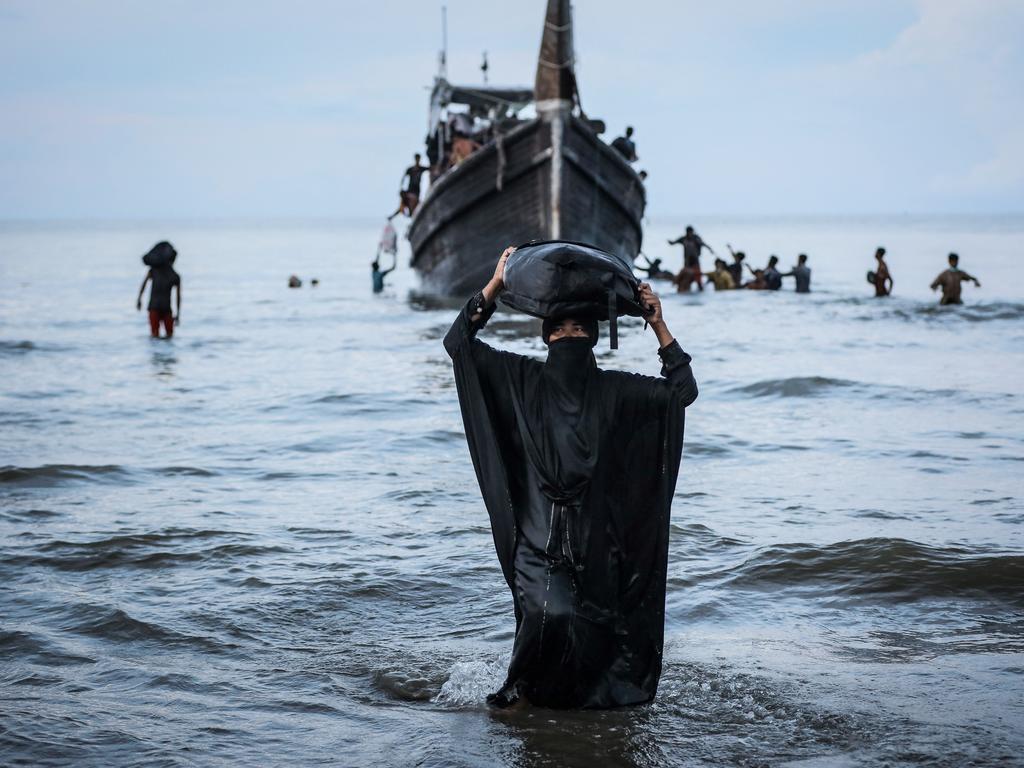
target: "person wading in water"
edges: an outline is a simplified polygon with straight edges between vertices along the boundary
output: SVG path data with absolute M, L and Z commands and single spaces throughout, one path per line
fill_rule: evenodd
M 147 284 L 151 282 L 150 298 L 148 305 L 148 315 L 152 338 L 159 338 L 160 325 L 163 325 L 166 338 L 172 338 L 175 325 L 180 323 L 181 304 L 182 300 L 180 275 L 173 268 L 177 253 L 170 243 L 163 241 L 150 250 L 150 254 L 158 253 L 163 257 L 156 266 L 150 267 L 140 287 L 137 298 L 136 309 L 142 311 L 142 297 Z M 176 289 L 176 313 L 172 313 L 171 289 Z
M 930 286 L 933 291 L 939 288 L 943 291 L 940 301 L 940 305 L 962 304 L 961 294 L 962 290 L 962 282 L 973 282 L 977 288 L 981 286 L 980 282 L 974 277 L 958 268 L 959 256 L 955 253 L 950 253 L 948 257 L 949 268 L 940 273 Z
M 893 286 L 893 281 L 887 264 L 884 258 L 886 252 L 885 248 L 880 247 L 875 251 L 876 265 L 876 269 L 869 273 L 869 282 L 873 283 L 875 290 L 875 297 L 885 297 L 891 294 Z
M 598 340 L 598 321 L 584 312 L 543 320 L 543 342 L 549 347 L 545 362 L 495 349 L 475 338 L 495 310 L 495 300 L 504 288 L 504 265 L 514 248 L 502 253 L 490 282 L 460 311 L 443 342 L 452 359 L 470 454 L 489 515 L 498 558 L 515 603 L 516 631 L 507 678 L 501 689 L 487 698 L 492 706 L 508 706 L 522 699 L 537 706 L 601 708 L 635 704 L 653 700 L 661 672 L 669 514 L 681 457 L 685 408 L 697 398 L 697 388 L 687 355 L 667 328 L 660 301 L 647 283 L 640 284 L 639 299 L 660 346 L 661 378 L 598 369 L 592 349 Z

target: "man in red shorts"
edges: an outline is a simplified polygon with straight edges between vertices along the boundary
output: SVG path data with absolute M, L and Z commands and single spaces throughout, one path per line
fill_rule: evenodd
M 164 326 L 166 339 L 173 336 L 174 325 L 180 322 L 181 298 L 181 278 L 172 266 L 176 252 L 167 263 L 150 268 L 139 290 L 137 301 L 137 311 L 142 309 L 142 297 L 147 283 L 152 281 L 148 307 L 150 328 L 152 337 L 159 337 L 160 324 Z M 176 314 L 172 314 L 171 293 L 172 288 L 176 288 Z

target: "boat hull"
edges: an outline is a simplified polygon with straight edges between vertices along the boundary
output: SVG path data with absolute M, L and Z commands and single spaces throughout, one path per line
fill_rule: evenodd
M 436 181 L 418 208 L 407 232 L 413 251 L 412 265 L 421 275 L 425 290 L 446 295 L 470 295 L 486 283 L 503 248 L 539 239 L 561 239 L 588 243 L 631 260 L 638 255 L 642 241 L 641 223 L 645 204 L 644 185 L 630 165 L 577 118 L 566 112 L 557 112 L 520 125 L 497 140 L 488 143 Z

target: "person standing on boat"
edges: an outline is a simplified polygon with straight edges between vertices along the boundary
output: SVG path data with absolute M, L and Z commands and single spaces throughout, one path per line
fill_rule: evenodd
M 624 159 L 631 163 L 638 161 L 635 142 L 632 140 L 633 130 L 633 126 L 627 126 L 624 136 L 617 137 L 611 145 Z
M 403 177 L 404 190 L 400 190 L 400 204 L 397 210 L 389 216 L 389 220 L 400 213 L 405 212 L 411 217 L 414 213 L 419 201 L 420 196 L 422 176 L 429 168 L 420 164 L 421 155 L 417 152 L 414 156 L 414 164 L 405 170 Z
M 701 237 L 695 233 L 693 226 L 687 226 L 684 235 L 674 240 L 669 240 L 668 244 L 672 245 L 681 244 L 683 248 L 683 271 L 688 273 L 688 281 L 680 272 L 680 281 L 686 283 L 685 291 L 689 289 L 690 282 L 696 282 L 699 290 L 703 290 L 702 272 L 700 266 L 700 252 L 705 248 L 714 255 L 713 249 L 703 241 Z
M 930 286 L 933 291 L 939 288 L 943 291 L 940 301 L 940 305 L 962 304 L 961 294 L 962 288 L 962 283 L 966 281 L 974 283 L 976 287 L 981 287 L 980 282 L 974 277 L 958 268 L 959 256 L 955 253 L 950 253 L 948 257 L 949 268 L 940 273 Z
M 495 300 L 504 288 L 504 269 L 512 247 L 503 253 L 488 284 L 458 314 L 443 342 L 452 360 L 467 441 L 490 520 L 496 552 L 514 601 L 516 630 L 507 677 L 501 689 L 486 698 L 490 706 L 507 707 L 522 699 L 536 706 L 560 708 L 604 708 L 639 704 L 654 699 L 661 673 L 670 510 L 682 452 L 685 409 L 697 398 L 697 389 L 688 356 L 667 328 L 659 299 L 645 282 L 640 285 L 639 300 L 648 310 L 646 318 L 658 338 L 661 378 L 598 369 L 593 352 L 598 336 L 598 320 L 585 314 L 544 319 L 542 340 L 549 350 L 544 361 L 492 348 L 475 337 L 495 311 Z

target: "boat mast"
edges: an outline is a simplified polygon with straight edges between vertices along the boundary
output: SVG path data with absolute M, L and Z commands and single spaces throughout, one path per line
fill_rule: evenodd
M 563 156 L 562 147 L 565 122 L 571 111 L 575 86 L 571 10 L 569 0 L 548 0 L 547 10 L 538 61 L 534 92 L 536 110 L 541 120 L 551 125 L 550 239 L 561 239 L 561 221 L 560 212 Z
M 539 112 L 554 109 L 571 109 L 575 89 L 574 62 L 572 31 L 571 9 L 569 0 L 548 0 L 547 10 L 538 60 L 534 91 L 536 105 Z

